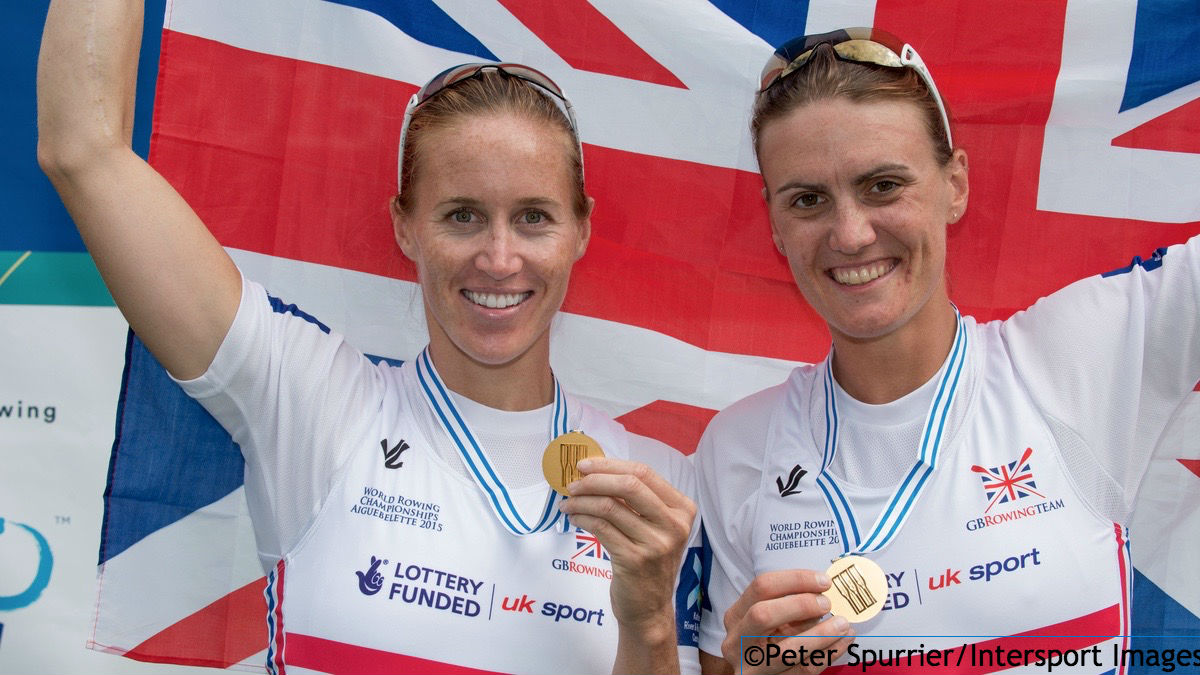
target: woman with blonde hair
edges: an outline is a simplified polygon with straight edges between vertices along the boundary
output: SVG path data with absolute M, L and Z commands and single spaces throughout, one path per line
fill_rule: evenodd
M 549 327 L 565 296 L 572 267 L 588 246 L 592 201 L 584 190 L 581 146 L 570 103 L 546 75 L 520 64 L 466 64 L 437 75 L 408 104 L 400 151 L 399 191 L 390 208 L 396 241 L 418 270 L 430 338 L 429 347 L 402 367 L 374 364 L 344 339 L 246 279 L 181 196 L 128 146 L 142 7 L 134 1 L 53 1 L 49 11 L 38 72 L 39 160 L 64 200 L 123 315 L 165 369 L 231 433 L 246 458 L 246 490 L 260 558 L 267 573 L 268 669 L 330 671 L 672 672 L 695 669 L 694 617 L 676 616 L 677 580 L 693 526 L 692 477 L 686 459 L 657 441 L 638 436 L 561 389 L 549 365 Z M 585 571 L 567 564 L 583 546 L 594 552 Z M 562 453 L 544 470 L 543 452 Z M 558 491 L 549 488 L 543 471 L 555 474 Z

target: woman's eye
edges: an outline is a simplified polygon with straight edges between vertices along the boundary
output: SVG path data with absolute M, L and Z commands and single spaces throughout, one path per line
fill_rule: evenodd
M 876 182 L 871 186 L 871 190 L 876 193 L 888 193 L 900 187 L 899 183 L 891 180 L 881 180 Z
M 472 222 L 474 218 L 474 214 L 470 211 L 466 209 L 461 209 L 452 213 L 451 216 L 454 222 L 461 224 L 468 224 Z
M 521 217 L 521 223 L 529 225 L 536 225 L 544 223 L 546 220 L 546 214 L 539 211 L 530 211 L 525 213 Z
M 798 194 L 793 200 L 791 204 L 795 207 L 804 208 L 812 208 L 821 204 L 824 200 L 820 194 L 809 192 Z

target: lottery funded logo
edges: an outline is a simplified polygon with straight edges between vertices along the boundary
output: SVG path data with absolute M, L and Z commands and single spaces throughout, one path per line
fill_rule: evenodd
M 359 585 L 359 590 L 365 595 L 374 595 L 379 592 L 382 588 L 384 580 L 383 575 L 379 572 L 380 566 L 388 564 L 388 560 L 381 560 L 372 555 L 370 560 L 370 564 L 365 571 L 356 571 Z
M 1064 507 L 1064 500 L 1048 498 L 1037 485 L 1031 462 L 1034 450 L 1028 446 L 1016 460 L 995 467 L 971 466 L 970 471 L 979 477 L 986 505 L 982 515 L 966 522 L 965 527 L 969 532 L 1029 517 L 1037 516 Z
M 914 575 L 907 570 L 902 570 L 895 572 L 885 571 L 887 593 L 881 611 L 899 610 L 907 607 L 913 602 L 916 581 Z M 920 605 L 920 596 L 918 592 L 915 596 Z
M 426 608 L 430 610 L 448 612 L 470 618 L 481 616 L 482 605 L 480 601 L 485 587 L 494 590 L 494 584 L 490 585 L 482 580 L 416 563 L 393 562 L 372 554 L 365 569 L 355 571 L 359 591 L 366 596 L 380 596 L 389 601 Z M 388 592 L 379 595 L 385 587 Z
M 395 494 L 370 486 L 364 486 L 362 494 L 356 502 L 349 508 L 350 513 L 435 532 L 443 532 L 444 525 L 440 518 L 441 514 L 441 505 L 435 502 L 408 498 L 401 494 Z
M 884 575 L 886 582 L 886 590 L 883 595 L 884 600 L 880 611 L 891 611 L 905 609 L 914 603 L 918 605 L 922 604 L 920 590 L 916 587 L 919 583 L 915 570 L 907 570 L 889 571 L 885 570 Z

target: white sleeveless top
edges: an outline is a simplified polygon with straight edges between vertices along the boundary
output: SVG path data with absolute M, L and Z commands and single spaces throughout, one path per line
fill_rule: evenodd
M 261 561 L 268 574 L 269 672 L 447 672 L 610 673 L 616 655 L 617 627 L 608 596 L 613 571 L 607 550 L 590 534 L 572 527 L 517 537 L 504 529 L 484 492 L 459 468 L 447 464 L 449 438 L 423 396 L 414 361 L 398 367 L 370 361 L 336 334 L 266 295 L 261 286 L 244 279 L 241 307 L 213 363 L 203 377 L 180 384 L 234 436 L 246 459 L 246 491 Z M 685 494 L 695 497 L 695 483 L 689 459 L 659 442 L 632 434 L 602 413 L 566 395 L 569 424 L 595 438 L 609 456 L 644 462 Z M 676 580 L 675 605 L 681 668 L 698 673 L 699 530 L 696 526 Z M 547 502 L 548 486 L 542 483 L 508 492 L 522 518 L 536 523 Z M 505 425 L 505 416 L 531 415 L 488 410 L 487 420 L 471 420 L 479 435 L 497 431 L 486 425 Z
M 1061 462 L 1057 444 L 1011 369 L 980 367 L 995 332 L 965 319 L 973 339 L 951 420 L 959 420 L 944 440 L 938 464 L 902 526 L 902 535 L 878 552 L 865 554 L 881 565 L 889 583 L 882 613 L 857 627 L 859 650 L 962 649 L 969 644 L 977 651 L 1001 645 L 1006 649 L 1078 649 L 1098 644 L 1107 660 L 1114 644 L 1128 647 L 1118 638 L 1000 639 L 1035 630 L 1042 635 L 1128 635 L 1130 569 L 1124 527 L 1096 513 L 1081 499 Z M 825 425 L 813 425 L 810 407 L 824 409 L 823 378 L 828 362 L 795 371 L 768 429 L 768 455 L 749 541 L 754 575 L 777 569 L 823 569 L 843 553 L 842 530 L 833 516 L 815 480 L 821 462 Z M 891 499 L 893 488 L 866 488 L 833 477 L 851 505 L 862 538 Z M 807 472 L 785 496 L 773 479 L 783 477 L 785 482 L 797 464 Z M 979 664 L 968 646 L 962 664 Z
M 957 649 L 973 672 L 1003 672 L 1007 665 L 969 660 L 999 643 L 1006 649 L 1087 649 L 1095 645 L 1100 661 L 1070 672 L 1107 672 L 1113 665 L 1113 649 L 1129 631 L 1130 565 L 1126 521 L 1156 442 L 1200 377 L 1200 240 L 1199 236 L 1110 274 L 1081 280 L 1005 320 L 982 324 L 963 318 L 969 346 L 956 397 L 947 417 L 940 460 L 893 542 L 868 556 L 879 563 L 889 578 L 885 609 L 874 619 L 855 626 L 858 649 Z M 701 627 L 701 650 L 718 655 L 725 635 L 722 616 L 757 575 L 769 570 L 805 568 L 823 571 L 842 553 L 842 532 L 817 483 L 825 440 L 825 363 L 795 369 L 786 382 L 735 403 L 712 420 L 695 455 L 711 570 Z M 839 451 L 850 461 L 832 463 L 829 473 L 848 501 L 860 529 L 870 530 L 899 480 L 880 488 L 879 476 L 900 476 L 915 459 L 915 446 L 895 439 L 913 437 L 911 421 L 925 414 L 893 403 L 873 409 L 860 403 Z M 901 664 L 891 672 L 951 672 L 945 668 Z M 994 638 L 1032 633 L 1043 636 L 1094 635 L 1090 638 Z

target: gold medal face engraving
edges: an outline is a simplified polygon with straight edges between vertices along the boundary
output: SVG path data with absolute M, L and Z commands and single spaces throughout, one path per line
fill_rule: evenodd
M 542 462 L 544 476 L 551 487 L 561 494 L 567 495 L 566 485 L 583 477 L 576 468 L 580 460 L 590 457 L 603 457 L 604 453 L 595 440 L 578 431 L 571 431 L 552 440 L 545 450 Z
M 872 619 L 882 608 L 887 596 L 887 582 L 883 571 L 877 563 L 864 557 L 851 555 L 840 558 L 833 563 L 826 572 L 831 581 L 831 587 L 823 593 L 830 601 L 831 605 L 830 613 L 844 618 L 851 623 L 859 623 Z

